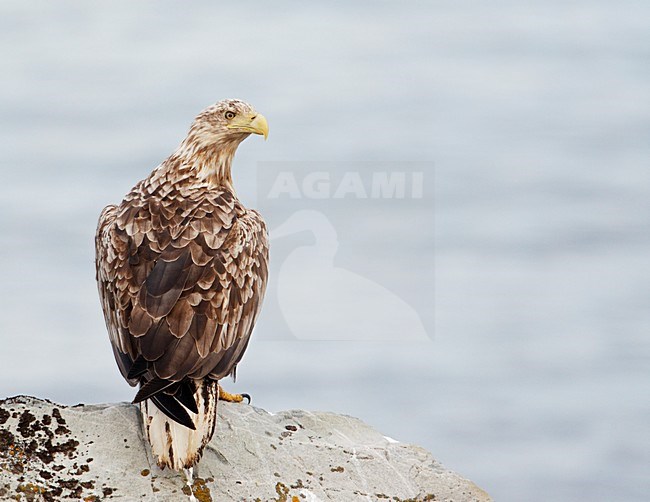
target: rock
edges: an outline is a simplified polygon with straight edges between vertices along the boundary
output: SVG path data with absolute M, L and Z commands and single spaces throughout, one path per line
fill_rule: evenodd
M 356 501 L 487 501 L 491 498 L 473 483 L 446 469 L 422 448 L 397 442 L 385 437 L 357 419 L 341 415 L 294 410 L 273 414 L 248 405 L 220 402 L 217 432 L 194 473 L 193 492 L 198 501 Z M 189 489 L 182 474 L 158 468 L 152 460 L 148 445 L 143 440 L 139 411 L 135 406 L 124 403 L 115 404 L 63 406 L 32 397 L 20 396 L 0 401 L 0 500 L 57 500 L 68 498 L 89 501 L 108 499 L 173 501 L 190 500 Z

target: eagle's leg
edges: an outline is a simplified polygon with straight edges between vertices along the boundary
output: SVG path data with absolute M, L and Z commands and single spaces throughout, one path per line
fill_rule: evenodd
M 249 405 L 251 401 L 250 395 L 244 393 L 240 394 L 233 394 L 229 393 L 223 389 L 221 385 L 219 385 L 219 400 L 223 400 L 229 402 L 239 403 L 246 399 Z

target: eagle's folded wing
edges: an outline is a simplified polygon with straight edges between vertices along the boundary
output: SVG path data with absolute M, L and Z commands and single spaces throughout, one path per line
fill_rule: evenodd
M 232 373 L 244 352 L 261 306 L 268 274 L 268 237 L 265 225 L 258 212 L 245 210 L 228 191 L 206 195 L 188 194 L 175 200 L 133 197 L 120 211 L 114 206 L 106 207 L 100 218 L 96 239 L 98 286 L 112 346 L 122 374 L 133 386 L 140 380 L 130 372 L 137 363 L 137 371 L 145 380 L 158 379 L 180 381 L 186 377 L 197 378 L 208 376 L 218 379 Z

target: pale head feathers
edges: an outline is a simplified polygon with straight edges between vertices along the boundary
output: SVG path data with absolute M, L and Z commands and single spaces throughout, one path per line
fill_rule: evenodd
M 240 118 L 253 117 L 257 115 L 252 106 L 240 100 L 234 99 L 227 99 L 219 102 L 206 108 L 194 119 L 184 143 L 190 143 L 195 147 L 221 146 L 232 144 L 236 146 L 249 136 L 251 132 L 227 127 L 233 122 Z
M 170 171 L 177 171 L 182 178 L 190 174 L 212 185 L 222 185 L 232 189 L 231 166 L 237 148 L 241 142 L 253 133 L 266 136 L 268 132 L 267 120 L 249 104 L 237 99 L 226 99 L 206 108 L 196 116 L 185 139 L 181 143 L 175 153 L 160 166 L 168 175 Z

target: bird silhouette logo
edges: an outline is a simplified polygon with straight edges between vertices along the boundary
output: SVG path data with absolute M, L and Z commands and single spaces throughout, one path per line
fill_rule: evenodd
M 339 246 L 336 229 L 324 213 L 316 210 L 301 210 L 294 213 L 285 221 L 270 232 L 271 241 L 301 232 L 310 232 L 315 239 L 312 243 L 299 245 L 291 251 L 280 266 L 277 281 L 277 293 L 280 310 L 292 334 L 299 340 L 382 341 L 429 341 L 424 325 L 417 311 L 393 291 L 365 276 L 348 269 L 335 266 L 334 259 Z

